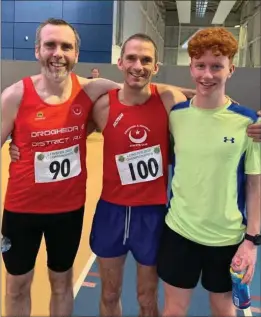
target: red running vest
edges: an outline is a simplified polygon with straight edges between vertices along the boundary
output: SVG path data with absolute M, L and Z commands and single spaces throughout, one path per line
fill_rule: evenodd
M 120 103 L 118 99 L 118 89 L 109 92 L 110 111 L 107 124 L 103 132 L 104 140 L 103 171 L 103 185 L 101 197 L 104 200 L 116 204 L 127 206 L 152 205 L 167 204 L 168 163 L 169 138 L 168 121 L 168 115 L 155 85 L 150 85 L 151 92 L 151 96 L 144 104 L 140 105 L 127 106 Z
M 20 159 L 16 162 L 10 164 L 8 185 L 5 200 L 5 209 L 15 212 L 32 213 L 57 213 L 66 212 L 78 209 L 84 205 L 86 197 L 86 181 L 87 177 L 86 162 L 86 134 L 87 122 L 92 106 L 92 102 L 82 88 L 75 74 L 72 74 L 72 90 L 70 98 L 62 104 L 52 105 L 45 103 L 38 95 L 30 77 L 23 79 L 24 92 L 12 134 L 13 141 L 20 151 Z

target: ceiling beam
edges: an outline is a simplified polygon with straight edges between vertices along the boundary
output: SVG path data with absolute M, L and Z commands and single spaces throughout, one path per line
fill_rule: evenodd
M 191 15 L 191 1 L 181 0 L 183 1 L 178 1 L 176 0 L 176 4 L 178 13 L 179 21 L 180 25 L 182 23 L 190 23 Z
M 213 18 L 212 23 L 213 24 L 224 24 L 225 21 L 230 12 L 237 1 L 233 1 L 221 0 L 219 3 L 218 7 Z

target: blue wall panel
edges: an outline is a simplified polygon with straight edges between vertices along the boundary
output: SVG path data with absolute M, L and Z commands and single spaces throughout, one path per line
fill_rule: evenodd
M 5 22 L 1 23 L 1 36 L 2 48 L 13 48 L 14 30 L 14 24 L 12 23 L 3 23 Z
M 81 48 L 82 50 L 93 51 L 109 51 L 111 50 L 112 40 L 112 25 L 93 25 L 77 24 L 73 24 L 74 28 L 75 27 L 79 34 L 81 39 Z
M 72 24 L 78 30 L 81 40 L 81 44 L 79 61 L 92 63 L 111 63 L 112 35 L 113 13 L 113 0 L 103 1 L 96 1 L 62 0 L 58 1 L 48 0 L 44 1 L 32 0 L 25 1 L 21 0 L 2 0 L 2 33 L 2 49 L 6 50 L 2 53 L 2 59 L 35 60 L 34 51 L 35 32 L 40 23 L 51 17 L 57 18 L 61 18 Z
M 15 1 L 15 22 L 42 22 L 47 19 L 51 17 L 60 18 L 62 18 L 62 8 L 63 2 L 61 1 L 23 1 L 17 0 L 19 1 Z
M 63 8 L 63 18 L 70 23 L 96 24 L 111 24 L 113 17 L 113 1 L 64 1 Z
M 35 46 L 35 33 L 37 28 L 39 24 L 37 23 L 14 23 L 14 48 L 32 48 L 32 50 Z M 25 40 L 25 37 L 28 36 L 28 40 Z
M 13 60 L 13 49 L 11 48 L 2 48 L 1 51 L 1 58 L 5 60 Z
M 95 52 L 85 51 L 81 51 L 79 57 L 79 62 L 90 63 L 111 63 L 111 52 Z
M 15 9 L 14 11 L 15 3 L 14 1 L 1 1 L 1 21 L 4 22 L 13 22 L 14 20 L 14 15 Z
M 14 49 L 14 60 L 21 60 L 32 61 L 36 61 L 35 54 L 35 50 L 33 49 Z

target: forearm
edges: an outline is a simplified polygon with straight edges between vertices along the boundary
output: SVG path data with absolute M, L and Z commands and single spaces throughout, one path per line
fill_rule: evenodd
M 189 96 L 187 95 L 192 96 L 193 94 L 193 97 L 196 93 L 196 90 L 194 89 L 182 87 L 176 86 L 172 86 L 179 90 L 186 96 Z
M 255 235 L 260 233 L 261 225 L 261 192 L 260 194 L 261 188 L 261 176 L 259 175 L 247 175 L 247 186 L 246 191 L 247 199 L 246 203 L 247 213 L 247 228 L 246 232 L 251 235 Z
M 8 138 L 9 135 L 11 135 L 13 127 L 13 126 L 12 122 L 9 122 L 8 118 L 4 118 L 5 120 L 6 121 L 2 121 L 1 136 L 1 147 L 2 147 Z M 3 118 L 5 116 L 2 116 L 2 120 Z
M 194 89 L 186 88 L 172 85 L 168 85 L 160 83 L 160 84 L 157 83 L 156 85 L 161 88 L 166 87 L 168 87 L 173 90 L 177 90 L 184 94 L 188 100 L 189 99 L 190 99 L 194 97 L 196 93 L 196 90 Z

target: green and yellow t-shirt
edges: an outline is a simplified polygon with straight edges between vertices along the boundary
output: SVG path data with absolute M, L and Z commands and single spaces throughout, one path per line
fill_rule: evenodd
M 224 105 L 215 109 L 204 109 L 193 106 L 191 100 L 174 106 L 170 114 L 170 130 L 174 140 L 174 150 L 173 173 L 171 184 L 171 193 L 169 211 L 166 217 L 166 223 L 170 228 L 186 238 L 198 243 L 211 246 L 222 246 L 235 244 L 240 242 L 245 231 L 247 219 L 245 210 L 246 200 L 245 188 L 246 174 L 261 174 L 260 143 L 255 142 L 247 136 L 246 130 L 248 125 L 259 120 L 256 112 L 243 106 L 231 103 L 231 101 Z

